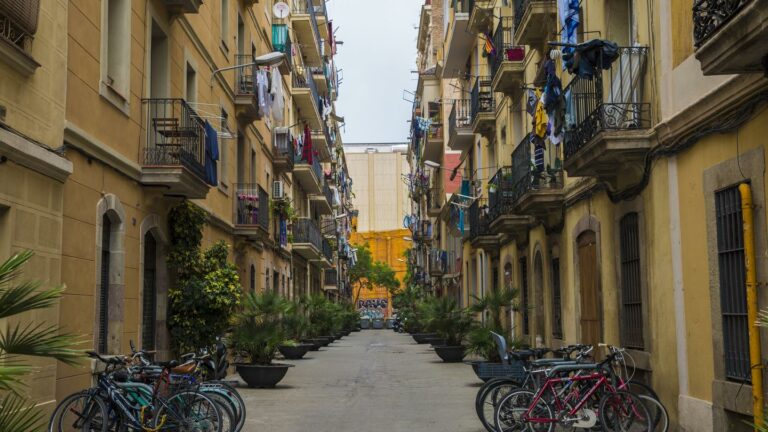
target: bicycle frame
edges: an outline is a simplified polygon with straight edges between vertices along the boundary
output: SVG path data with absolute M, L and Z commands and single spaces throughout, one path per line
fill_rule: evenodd
M 533 410 L 539 401 L 547 391 L 551 391 L 556 411 L 561 413 L 565 408 L 565 403 L 569 402 L 577 394 L 573 391 L 568 394 L 564 400 L 560 398 L 556 389 L 557 384 L 571 385 L 574 383 L 584 381 L 595 381 L 595 383 L 587 392 L 567 413 L 570 416 L 574 416 L 600 388 L 606 386 L 610 391 L 614 390 L 605 374 L 595 370 L 592 374 L 562 378 L 548 378 L 544 385 L 536 393 L 526 412 L 522 417 L 522 421 L 533 423 L 558 423 L 560 420 L 556 418 L 540 418 L 531 416 Z

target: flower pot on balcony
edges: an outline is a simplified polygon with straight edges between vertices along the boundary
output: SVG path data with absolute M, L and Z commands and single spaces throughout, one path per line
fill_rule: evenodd
M 288 369 L 294 366 L 287 364 L 275 364 L 264 365 L 244 364 L 236 364 L 237 371 L 249 387 L 254 388 L 273 388 L 283 379 L 286 374 Z
M 302 359 L 307 352 L 315 345 L 307 343 L 300 343 L 302 344 L 290 345 L 283 345 L 278 348 L 279 352 L 287 359 L 291 360 L 295 360 Z
M 453 346 L 439 345 L 433 347 L 436 353 L 444 362 L 449 363 L 454 363 L 461 362 L 466 355 L 466 350 L 464 346 Z

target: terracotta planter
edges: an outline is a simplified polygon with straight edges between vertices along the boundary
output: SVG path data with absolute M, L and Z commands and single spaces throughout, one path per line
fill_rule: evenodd
M 449 363 L 454 363 L 461 362 L 466 355 L 465 348 L 464 346 L 447 346 L 444 345 L 440 346 L 435 346 L 434 348 L 436 353 L 444 362 Z
M 283 379 L 286 374 L 288 369 L 294 365 L 282 364 L 259 365 L 245 364 L 236 364 L 236 370 L 249 387 L 254 388 L 273 388 Z
M 297 360 L 303 358 L 305 354 L 309 351 L 313 344 L 303 344 L 291 345 L 283 345 L 278 348 L 279 352 L 287 359 L 293 360 Z

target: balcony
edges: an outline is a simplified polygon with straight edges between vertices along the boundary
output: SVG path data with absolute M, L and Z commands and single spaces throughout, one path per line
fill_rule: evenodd
M 322 216 L 321 221 L 320 228 L 321 226 L 321 232 L 324 237 L 328 237 L 335 238 L 337 235 L 337 227 L 335 218 L 332 216 Z
M 327 69 L 327 65 L 325 62 L 322 67 L 311 67 L 310 70 L 317 89 L 319 94 L 327 95 L 329 82 L 326 67 Z
M 448 147 L 456 151 L 463 151 L 471 147 L 474 142 L 474 134 L 471 125 L 471 110 L 470 99 L 456 99 L 453 104 L 448 123 L 449 136 Z
M 488 138 L 493 136 L 495 129 L 495 102 L 494 95 L 491 89 L 491 77 L 477 77 L 471 92 L 471 119 L 473 132 L 480 134 Z
M 236 194 L 235 231 L 236 235 L 252 238 L 266 238 L 269 234 L 270 215 L 269 208 L 269 196 L 265 190 L 256 184 L 235 184 Z
M 338 275 L 336 269 L 326 269 L 324 273 L 324 290 L 338 290 Z
M 307 260 L 316 261 L 323 259 L 323 239 L 319 229 L 314 221 L 308 218 L 299 218 L 293 223 L 292 230 L 293 240 L 292 251 L 298 254 Z
M 321 250 L 323 259 L 320 262 L 321 265 L 329 268 L 334 266 L 333 252 L 334 248 L 330 242 L 327 238 L 322 238 L 322 246 Z
M 443 276 L 446 272 L 448 261 L 448 252 L 443 250 L 437 249 L 431 249 L 429 252 L 429 272 L 430 276 L 435 276 L 439 277 Z
M 499 169 L 489 182 L 489 190 L 488 209 L 490 221 L 490 227 L 493 233 L 510 235 L 513 239 L 521 239 L 535 220 L 530 216 L 515 213 L 516 191 L 515 187 L 527 174 L 530 164 L 530 159 L 521 167 L 506 166 Z
M 242 67 L 235 69 L 235 85 L 234 92 L 237 117 L 244 123 L 249 123 L 259 118 L 259 114 L 257 97 L 255 85 L 255 78 L 256 68 L 253 64 L 253 59 L 252 55 L 245 55 L 237 54 L 236 59 L 237 65 Z
M 286 24 L 272 24 L 272 44 L 273 50 L 285 54 L 285 60 L 280 63 L 279 68 L 282 74 L 286 75 L 290 73 L 292 69 L 292 63 L 290 60 L 293 52 L 292 41 Z
M 292 138 L 289 128 L 275 128 L 273 135 L 273 166 L 276 171 L 283 172 L 292 172 L 294 167 L 294 161 L 295 155 Z
M 533 216 L 549 227 L 558 225 L 562 222 L 563 206 L 564 199 L 562 161 L 560 153 L 561 146 L 547 145 L 543 150 L 543 156 L 541 165 L 531 164 L 532 156 L 536 149 L 536 142 L 544 143 L 532 134 L 527 134 L 512 153 L 512 169 L 514 173 L 521 173 L 513 186 L 514 213 Z
M 555 0 L 514 0 L 515 32 L 515 43 L 522 45 L 536 45 L 544 41 L 548 34 L 558 33 L 559 23 L 557 19 L 557 5 Z
M 38 0 L 29 0 L 24 2 L 20 2 L 23 6 L 15 5 L 16 2 L 0 1 L 0 61 L 6 63 L 17 72 L 26 76 L 31 76 L 41 65 L 31 56 L 32 41 L 37 30 L 40 5 Z
M 322 183 L 322 194 L 310 195 L 309 197 L 311 202 L 317 210 L 320 215 L 327 215 L 332 213 L 333 193 L 329 186 L 324 180 Z
M 500 236 L 495 234 L 491 229 L 491 215 L 487 200 L 484 198 L 478 198 L 469 206 L 469 217 L 470 231 L 469 238 L 473 247 L 486 249 L 497 248 L 500 246 Z
M 427 197 L 427 213 L 429 217 L 438 217 L 441 212 L 444 199 L 443 195 L 441 191 L 440 187 L 433 186 L 429 190 Z
M 468 26 L 469 31 L 476 33 L 481 33 L 487 31 L 492 24 L 494 16 L 493 0 L 468 0 L 468 7 L 470 12 Z
M 332 148 L 330 135 L 327 127 L 324 122 L 320 129 L 311 131 L 313 147 L 318 153 L 321 160 L 327 161 L 331 156 L 331 148 Z
M 414 242 L 431 242 L 433 238 L 432 222 L 425 220 L 421 220 L 415 224 L 412 228 L 412 238 Z
M 320 35 L 314 4 L 311 0 L 296 0 L 293 2 L 292 19 L 294 30 L 297 40 L 302 47 L 302 51 L 305 57 L 303 62 L 309 66 L 322 66 L 323 52 L 322 39 Z
M 293 74 L 292 87 L 292 93 L 294 101 L 299 111 L 299 117 L 309 124 L 310 129 L 316 130 L 322 128 L 323 124 L 320 112 L 319 95 L 309 68 L 294 65 L 295 74 Z
M 308 195 L 317 195 L 322 193 L 322 185 L 324 182 L 324 176 L 322 168 L 316 156 L 309 158 L 297 154 L 294 158 L 294 167 L 293 176 Z M 311 161 L 306 160 L 311 158 Z
M 146 129 L 147 135 L 141 157 L 141 183 L 145 185 L 161 187 L 166 195 L 180 196 L 191 199 L 200 199 L 205 198 L 210 187 L 206 179 L 205 162 L 205 145 L 206 141 L 204 123 L 194 110 L 182 99 L 144 99 L 143 103 L 147 113 Z
M 492 89 L 495 92 L 502 92 L 508 95 L 515 96 L 520 92 L 525 80 L 525 70 L 526 66 L 531 60 L 532 52 L 526 51 L 525 46 L 520 46 L 513 43 L 513 17 L 504 17 L 499 22 L 493 34 L 493 42 L 495 49 L 495 54 L 491 57 Z
M 476 35 L 470 32 L 468 27 L 469 17 L 469 0 L 453 0 L 451 12 L 453 18 L 449 22 L 444 45 L 443 72 L 443 78 L 457 78 L 466 72 L 466 64 L 476 40 Z
M 644 100 L 643 86 L 647 47 L 624 47 L 619 49 L 619 56 L 608 70 L 595 73 L 594 79 L 590 80 L 575 77 L 565 90 L 566 100 L 570 100 L 566 108 L 566 121 L 564 139 L 564 167 L 570 176 L 595 176 L 605 181 L 614 182 L 620 174 L 625 180 L 628 175 L 642 175 L 646 155 L 651 145 L 651 134 L 650 103 Z
M 443 124 L 441 118 L 441 105 L 437 102 L 427 102 L 427 112 L 426 116 L 430 121 L 429 129 L 428 129 L 422 157 L 423 160 L 439 161 L 442 157 L 444 148 L 443 129 Z
M 693 13 L 695 56 L 700 62 L 704 75 L 736 74 L 765 72 L 768 68 L 766 61 L 768 42 L 768 8 L 763 0 L 695 0 L 693 8 Z
M 203 4 L 203 0 L 162 0 L 162 2 L 166 7 L 171 15 L 180 14 L 197 14 L 202 4 Z

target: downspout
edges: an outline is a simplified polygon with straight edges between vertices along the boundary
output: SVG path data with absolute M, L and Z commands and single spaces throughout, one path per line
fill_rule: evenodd
M 749 329 L 750 364 L 752 384 L 753 409 L 754 423 L 759 425 L 763 418 L 763 394 L 761 356 L 761 347 L 759 329 L 757 324 L 758 314 L 757 288 L 756 279 L 753 216 L 752 192 L 750 184 L 743 183 L 738 186 L 741 197 L 746 275 L 747 306 Z

